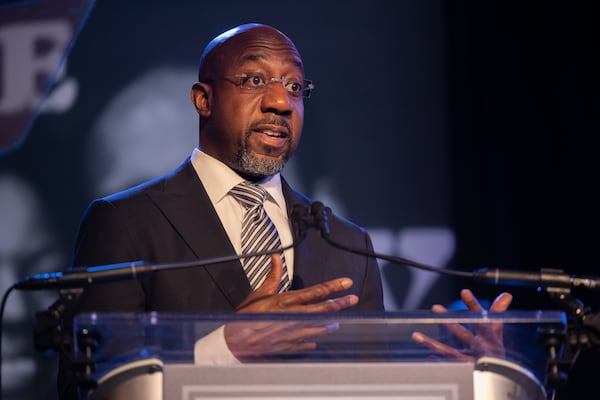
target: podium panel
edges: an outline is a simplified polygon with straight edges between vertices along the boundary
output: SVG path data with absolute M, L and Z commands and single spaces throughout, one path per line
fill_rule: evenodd
M 367 400 L 387 400 L 391 399 L 406 400 L 473 400 L 473 365 L 469 363 L 442 363 L 430 364 L 411 362 L 407 363 L 338 363 L 328 364 L 320 363 L 248 365 L 224 367 L 211 366 L 167 365 L 165 379 L 165 399 L 180 400 L 206 399 L 210 400 L 257 399 L 298 399 L 327 400 L 332 399 Z
M 545 329 L 564 330 L 565 322 L 563 313 L 550 311 L 491 313 L 472 313 L 463 311 L 444 314 L 421 313 L 339 314 L 169 314 L 153 313 L 135 314 L 99 313 L 81 314 L 75 318 L 75 341 L 80 355 L 92 353 L 93 374 L 87 377 L 98 384 L 93 390 L 81 391 L 81 399 L 105 400 L 280 399 L 325 399 L 478 400 L 543 400 L 548 398 L 543 384 L 546 360 L 544 349 L 538 342 L 538 334 Z M 326 326 L 329 334 L 309 339 L 317 344 L 314 349 L 291 353 L 283 351 L 254 359 L 236 360 L 222 340 L 222 327 L 230 324 L 260 334 Z M 457 341 L 448 328 L 458 324 L 479 334 L 502 324 L 503 345 L 485 354 L 477 354 Z M 461 361 L 447 358 L 414 342 L 411 338 L 412 332 L 420 332 L 467 355 Z

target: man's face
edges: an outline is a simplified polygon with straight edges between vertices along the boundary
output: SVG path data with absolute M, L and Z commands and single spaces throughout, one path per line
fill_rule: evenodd
M 297 147 L 301 136 L 304 110 L 302 95 L 295 96 L 289 92 L 290 86 L 284 87 L 283 83 L 275 81 L 271 82 L 271 78 L 282 79 L 286 81 L 303 82 L 304 76 L 300 57 L 294 45 L 286 38 L 272 29 L 261 27 L 243 32 L 225 42 L 210 59 L 205 87 L 209 93 L 207 106 L 209 113 L 203 116 L 200 139 L 200 146 L 203 151 L 222 161 L 245 177 L 258 179 L 278 173 Z M 240 75 L 263 77 L 255 82 L 265 81 L 269 83 L 264 90 L 250 91 L 240 88 Z

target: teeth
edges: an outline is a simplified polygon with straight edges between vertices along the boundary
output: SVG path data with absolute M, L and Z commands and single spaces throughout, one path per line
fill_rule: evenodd
M 273 131 L 263 131 L 261 132 L 271 137 L 282 137 L 284 136 L 281 132 Z

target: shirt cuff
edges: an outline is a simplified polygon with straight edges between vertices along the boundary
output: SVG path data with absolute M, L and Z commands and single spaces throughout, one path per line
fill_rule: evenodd
M 241 363 L 233 354 L 229 349 L 225 340 L 224 331 L 224 326 L 222 326 L 207 335 L 197 340 L 194 346 L 194 363 L 197 365 L 239 365 Z

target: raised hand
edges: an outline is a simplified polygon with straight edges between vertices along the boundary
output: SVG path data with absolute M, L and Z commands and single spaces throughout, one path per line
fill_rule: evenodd
M 304 289 L 277 293 L 277 289 L 282 273 L 282 263 L 279 254 L 271 255 L 272 266 L 270 271 L 262 285 L 252 292 L 237 308 L 237 312 L 283 312 L 300 313 L 333 312 L 348 308 L 359 303 L 356 295 L 348 295 L 333 299 L 324 300 L 336 293 L 349 289 L 353 283 L 350 278 L 340 278 L 324 282 Z
M 316 344 L 313 339 L 327 334 L 337 329 L 339 325 L 330 323 L 320 324 L 283 321 L 279 322 L 236 322 L 227 324 L 224 329 L 225 339 L 230 350 L 238 359 L 245 361 L 278 355 L 301 352 L 316 349 Z M 238 306 L 237 311 L 241 313 L 323 313 L 339 311 L 359 303 L 356 295 L 348 295 L 330 299 L 327 298 L 351 287 L 353 283 L 350 278 L 341 278 L 328 281 L 300 290 L 277 293 L 277 289 L 282 273 L 282 264 L 280 256 L 276 254 L 272 256 L 272 267 L 263 284 L 255 290 Z
M 477 358 L 485 355 L 503 358 L 505 354 L 503 342 L 502 327 L 502 323 L 492 323 L 488 324 L 477 324 L 473 332 L 462 325 L 458 324 L 444 324 L 445 327 L 465 345 L 464 349 L 457 349 L 429 337 L 420 332 L 413 332 L 412 339 L 416 342 L 433 350 L 440 355 L 446 357 L 460 360 L 471 361 Z M 469 289 L 463 289 L 460 294 L 461 299 L 469 311 L 480 312 L 485 311 L 477 299 Z M 507 310 L 512 300 L 512 295 L 508 293 L 501 293 L 494 301 L 490 307 L 489 312 L 503 312 Z M 449 311 L 443 306 L 438 304 L 432 307 L 432 311 L 436 313 L 446 313 Z

